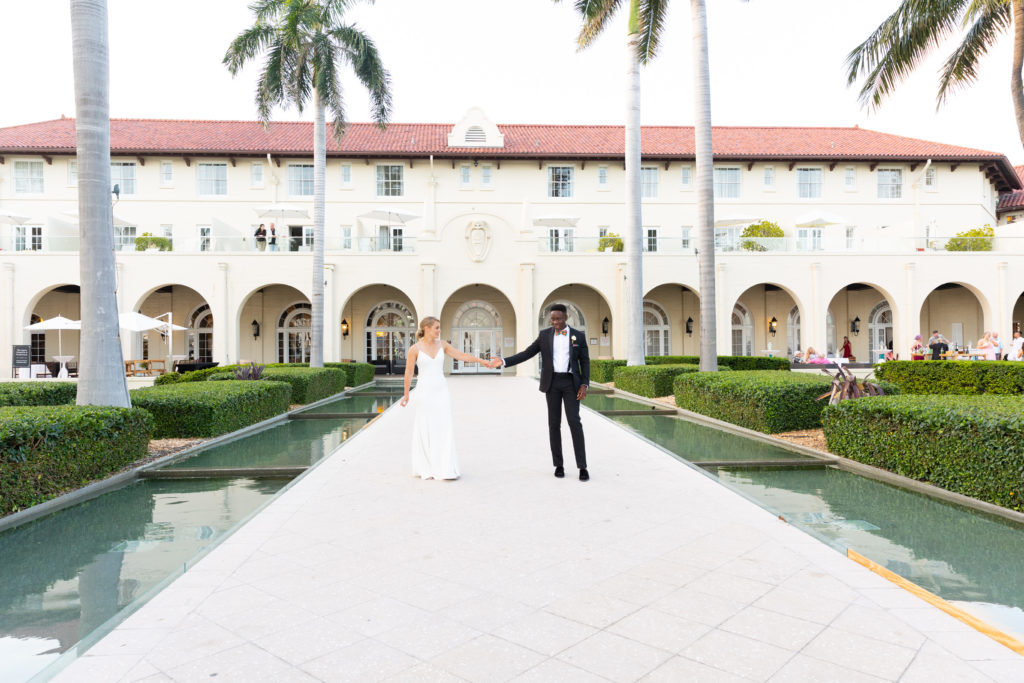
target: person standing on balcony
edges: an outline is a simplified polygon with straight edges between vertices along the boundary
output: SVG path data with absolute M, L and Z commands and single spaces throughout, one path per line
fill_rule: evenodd
M 262 252 L 266 250 L 267 242 L 267 232 L 263 223 L 260 223 L 254 234 L 258 250 Z
M 271 222 L 270 226 L 269 239 L 269 243 L 270 251 L 274 252 L 278 251 L 277 238 L 277 234 L 275 224 Z

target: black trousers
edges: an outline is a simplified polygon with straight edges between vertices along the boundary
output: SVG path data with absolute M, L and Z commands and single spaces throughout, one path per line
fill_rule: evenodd
M 571 434 L 577 468 L 582 469 L 587 468 L 584 437 L 579 414 L 579 403 L 571 374 L 555 374 L 546 395 L 548 415 L 550 445 L 554 467 L 563 467 L 561 431 L 562 408 L 564 404 L 566 418 Z

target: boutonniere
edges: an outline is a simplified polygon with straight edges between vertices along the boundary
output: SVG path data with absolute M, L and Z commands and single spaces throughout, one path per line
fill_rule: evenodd
M 572 334 L 571 339 L 574 343 L 576 340 L 576 336 Z

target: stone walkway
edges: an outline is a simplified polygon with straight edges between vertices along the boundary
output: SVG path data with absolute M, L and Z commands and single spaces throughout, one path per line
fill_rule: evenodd
M 550 476 L 544 401 L 530 379 L 454 378 L 451 383 L 463 479 L 455 482 L 421 481 L 410 476 L 408 442 L 413 409 L 394 408 L 328 459 L 58 676 L 59 681 L 630 681 L 1024 681 L 1024 659 L 897 587 L 594 413 L 583 411 L 592 480 L 582 484 L 571 467 L 562 481 Z

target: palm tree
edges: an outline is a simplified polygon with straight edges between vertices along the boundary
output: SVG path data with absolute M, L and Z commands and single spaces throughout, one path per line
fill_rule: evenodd
M 1019 0 L 903 0 L 895 11 L 881 23 L 877 29 L 848 55 L 846 64 L 848 85 L 864 79 L 859 95 L 862 105 L 877 108 L 917 66 L 925 56 L 945 39 L 962 34 L 962 39 L 940 69 L 937 106 L 941 106 L 953 92 L 974 82 L 978 78 L 980 60 L 1004 32 L 1013 29 L 1014 43 L 1011 74 L 1011 94 L 1020 137 L 1024 144 L 1024 83 L 1021 76 L 1024 63 L 1024 4 Z
M 626 292 L 628 331 L 628 365 L 643 364 L 644 354 L 642 316 L 642 250 L 640 192 L 639 67 L 655 57 L 667 14 L 667 0 L 630 0 L 629 35 L 628 117 L 626 129 L 627 210 L 630 221 L 627 254 L 627 283 Z M 695 86 L 694 90 L 697 210 L 697 237 L 700 297 L 700 370 L 717 371 L 717 334 L 715 300 L 714 236 L 713 232 L 714 216 L 710 100 L 710 82 L 708 60 L 705 0 L 691 0 Z M 581 49 L 589 46 L 601 32 L 622 4 L 622 0 L 575 0 L 575 5 L 584 20 L 577 42 Z
M 80 375 L 76 401 L 78 405 L 96 405 L 130 407 L 119 336 L 113 230 L 113 219 L 111 201 L 109 98 L 109 64 L 107 6 L 106 0 L 70 0 L 75 88 L 81 281 L 80 294 L 82 322 Z
M 383 129 L 391 113 L 390 75 L 383 67 L 374 42 L 354 25 L 343 23 L 344 12 L 351 0 L 258 0 L 251 7 L 256 19 L 254 25 L 239 34 L 231 43 L 222 61 L 235 76 L 246 63 L 262 54 L 267 55 L 257 86 L 256 103 L 259 120 L 267 127 L 273 107 L 295 105 L 301 114 L 308 101 L 314 109 L 314 234 L 311 300 L 311 334 L 310 367 L 323 367 L 325 174 L 326 150 L 326 110 L 331 109 L 334 139 L 340 141 L 346 126 L 339 69 L 339 63 L 347 63 L 370 94 L 373 120 Z

